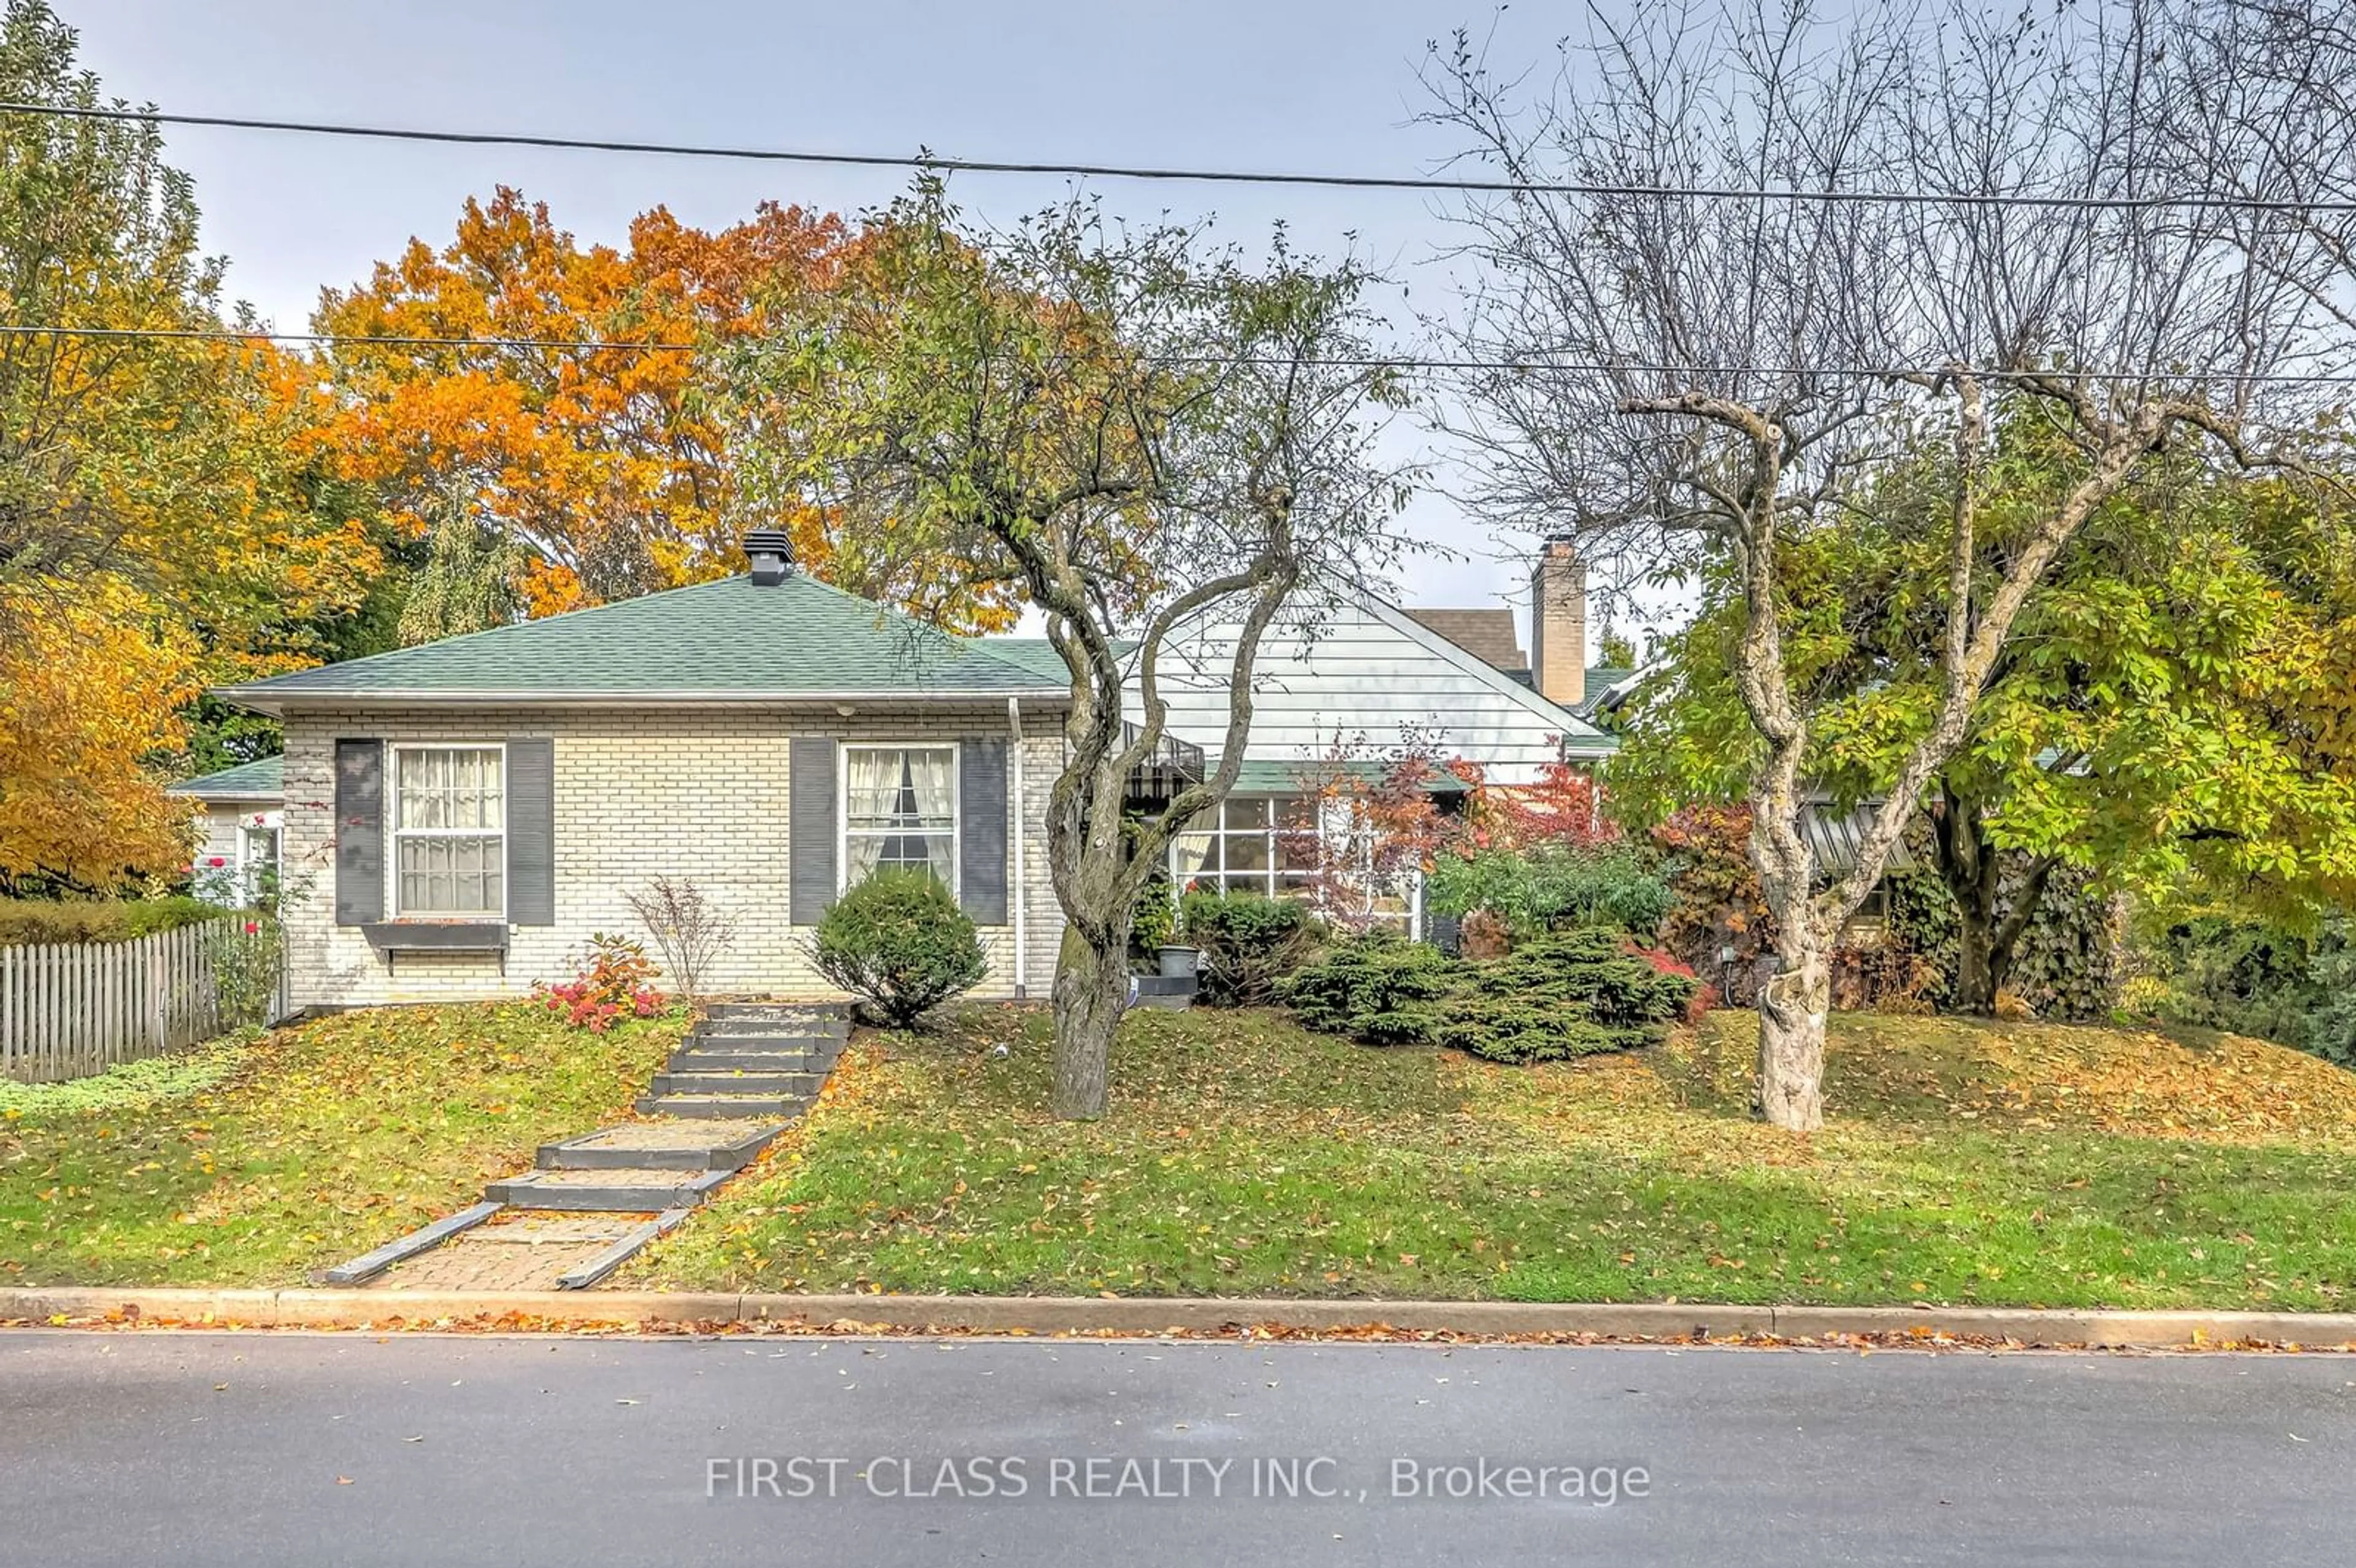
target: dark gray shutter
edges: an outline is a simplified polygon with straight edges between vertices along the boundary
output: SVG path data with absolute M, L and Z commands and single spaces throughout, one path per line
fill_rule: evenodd
M 961 747 L 959 818 L 961 903 L 967 913 L 980 925 L 1004 925 L 1008 919 L 1008 741 L 998 740 L 966 741 Z
M 798 926 L 815 925 L 835 898 L 837 883 L 837 742 L 828 738 L 796 738 L 790 742 L 788 860 L 790 923 Z
M 508 918 L 511 923 L 522 925 L 555 924 L 553 819 L 553 743 L 548 739 L 510 740 L 507 747 L 507 843 Z
M 334 814 L 336 920 L 338 925 L 360 925 L 382 919 L 384 886 L 383 742 L 371 739 L 338 739 L 335 743 Z

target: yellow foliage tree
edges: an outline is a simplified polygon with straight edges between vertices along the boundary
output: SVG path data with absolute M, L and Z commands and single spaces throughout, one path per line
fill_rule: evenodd
M 177 750 L 185 737 L 182 707 L 198 689 L 197 648 L 171 618 L 118 584 L 70 592 L 0 595 L 13 634 L 0 646 L 0 890 L 96 891 L 143 877 L 167 876 L 185 867 L 188 851 L 188 811 L 162 793 L 157 759 Z

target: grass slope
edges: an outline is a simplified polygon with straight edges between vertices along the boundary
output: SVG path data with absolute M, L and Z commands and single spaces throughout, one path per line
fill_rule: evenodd
M 969 1008 L 941 1032 L 862 1036 L 825 1104 L 768 1160 L 632 1268 L 629 1283 L 744 1289 L 1430 1296 L 1550 1299 L 2347 1307 L 2356 1292 L 2356 1075 L 2255 1040 L 2203 1034 L 1854 1016 L 1835 1019 L 1827 1078 L 1834 1119 L 1821 1135 L 1795 1139 L 1749 1121 L 1743 1084 L 1755 1024 L 1726 1013 L 1648 1056 L 1513 1070 L 1430 1051 L 1375 1051 L 1303 1032 L 1275 1015 L 1197 1012 L 1132 1016 L 1115 1051 L 1115 1111 L 1098 1125 L 1058 1124 L 1046 1116 L 1046 1020 L 1034 1010 Z
M 298 1285 L 308 1270 L 342 1261 L 478 1198 L 484 1181 L 525 1167 L 541 1141 L 586 1130 L 622 1113 L 678 1039 L 682 1024 L 670 1019 L 629 1023 L 603 1037 L 564 1029 L 536 1007 L 509 1005 L 379 1009 L 332 1017 L 241 1045 L 147 1062 L 74 1083 L 10 1091 L 0 1097 L 0 1281 L 17 1284 Z

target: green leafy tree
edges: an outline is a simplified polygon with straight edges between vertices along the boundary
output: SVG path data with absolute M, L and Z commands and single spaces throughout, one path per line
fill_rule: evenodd
M 1593 22 L 1592 72 L 1498 72 L 1467 35 L 1431 60 L 1432 120 L 1519 188 L 1510 199 L 1466 195 L 1467 247 L 1481 282 L 1458 317 L 1462 356 L 1499 368 L 1472 374 L 1451 422 L 1477 450 L 1472 501 L 1496 523 L 1569 536 L 1587 560 L 1633 561 L 1655 581 L 1706 564 L 1740 587 L 1743 621 L 1728 655 L 1751 729 L 1751 855 L 1771 920 L 1776 967 L 1762 987 L 1754 1105 L 1763 1119 L 1795 1132 L 1820 1126 L 1832 953 L 1965 736 L 2029 600 L 2088 521 L 2169 453 L 2255 468 L 2308 458 L 2343 393 L 2303 372 L 2345 359 L 2318 221 L 2346 239 L 2356 219 L 2287 199 L 2250 207 L 2150 197 L 2213 187 L 2179 177 L 2178 149 L 2198 142 L 2219 172 L 2268 164 L 2267 126 L 2205 113 L 2240 62 L 2194 74 L 2152 39 L 2173 37 L 2206 0 L 2147 0 L 2097 7 L 2097 17 L 1939 0 L 1932 7 L 1650 6 Z M 1784 557 L 1858 527 L 1912 442 L 1943 444 L 1952 465 L 1935 529 L 1939 674 L 1902 719 L 1903 752 L 1839 875 L 1824 879 L 1805 826 L 1808 786 L 1826 747 L 1786 650 L 1815 609 L 1785 593 Z M 1992 443 L 2003 403 L 2033 410 L 2069 453 L 2065 483 L 2033 516 L 2005 511 L 2012 487 Z M 1893 199 L 1729 199 L 1730 190 L 1763 188 Z
M 159 791 L 171 773 L 274 750 L 275 730 L 233 718 L 191 696 L 209 683 L 317 661 L 362 624 L 384 564 L 369 535 L 368 508 L 324 475 L 316 372 L 260 339 L 220 336 L 249 324 L 221 301 L 222 261 L 200 253 L 198 209 L 189 179 L 167 163 L 154 123 L 22 112 L 0 114 L 0 705 L 22 743 L 0 748 L 0 805 L 12 818 L 2 874 L 39 878 L 69 866 L 59 885 L 104 885 L 171 870 L 184 860 L 174 805 Z M 0 20 L 0 101 L 85 110 L 122 109 L 76 61 L 76 36 L 42 0 L 11 0 Z
M 1091 1117 L 1106 1108 L 1108 1043 L 1127 997 L 1127 950 L 1139 891 L 1178 828 L 1224 799 L 1243 758 L 1261 635 L 1290 605 L 1386 566 L 1395 547 L 1387 523 L 1405 499 L 1401 477 L 1370 454 L 1379 417 L 1402 400 L 1397 379 L 1368 344 L 1361 268 L 1316 264 L 1278 244 L 1258 266 L 1179 227 L 1119 228 L 1076 201 L 983 239 L 963 235 L 937 182 L 928 181 L 871 224 L 864 251 L 834 286 L 800 304 L 799 324 L 736 354 L 734 400 L 740 416 L 778 434 L 746 483 L 755 506 L 771 513 L 814 506 L 840 517 L 835 560 L 871 580 L 897 581 L 921 561 L 978 590 L 1002 584 L 1040 614 L 1070 682 L 1066 763 L 1050 788 L 1045 838 L 1052 880 L 1067 924 L 1055 986 L 1055 1110 Z M 1167 713 L 1157 674 L 1170 638 L 1211 619 L 1235 626 L 1228 722 L 1219 766 L 1154 811 L 1123 817 L 1131 773 L 1163 743 Z
M 2167 901 L 2190 888 L 2261 910 L 2315 910 L 2356 887 L 2356 752 L 2339 739 L 2346 621 L 2356 606 L 2347 528 L 2284 484 L 2222 476 L 2182 461 L 2158 468 L 2099 507 L 2023 608 L 2018 631 L 1997 659 L 1957 748 L 1931 781 L 1922 837 L 1958 911 L 1956 1005 L 1991 1009 L 2056 868 L 2076 865 L 2104 885 Z M 1813 716 L 1809 779 L 1840 810 L 1879 796 L 1899 771 L 1911 736 L 1937 699 L 1938 601 L 1949 567 L 1934 534 L 1941 464 L 1931 459 L 1889 478 L 1874 520 L 1795 544 L 1780 560 L 1788 669 Z M 1757 755 L 1727 656 L 1743 614 L 1732 584 L 1717 582 L 1698 620 L 1674 642 L 1670 677 L 1639 698 L 1614 780 L 1636 814 L 1657 817 L 1685 798 L 1739 799 Z M 2007 482 L 1990 514 L 2035 518 L 2066 481 L 2067 458 L 2017 432 L 1996 460 Z

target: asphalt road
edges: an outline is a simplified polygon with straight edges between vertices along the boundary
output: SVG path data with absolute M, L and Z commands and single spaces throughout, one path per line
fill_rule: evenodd
M 1538 1349 L 734 1339 L 701 1340 L 0 1332 L 0 1564 L 1177 1564 L 1796 1563 L 2220 1564 L 2347 1562 L 2356 1535 L 2356 1360 Z

